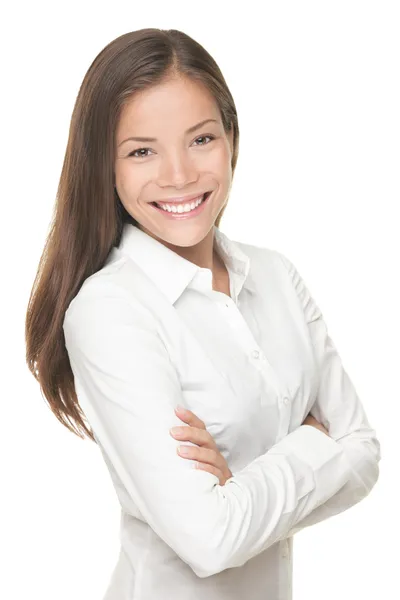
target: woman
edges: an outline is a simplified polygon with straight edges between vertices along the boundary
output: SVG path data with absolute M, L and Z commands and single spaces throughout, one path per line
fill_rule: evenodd
M 85 75 L 74 109 L 53 224 L 30 299 L 26 325 L 28 364 L 60 422 L 82 438 L 86 435 L 99 445 L 121 505 L 121 552 L 104 598 L 110 600 L 146 599 L 271 600 L 291 599 L 293 534 L 299 530 L 348 509 L 367 495 L 378 479 L 380 447 L 355 390 L 328 335 L 322 315 L 292 262 L 276 250 L 233 241 L 218 228 L 228 199 L 238 155 L 239 132 L 236 108 L 222 73 L 210 55 L 190 37 L 176 30 L 143 29 L 120 36 L 101 51 Z M 181 436 L 171 429 L 181 425 Z

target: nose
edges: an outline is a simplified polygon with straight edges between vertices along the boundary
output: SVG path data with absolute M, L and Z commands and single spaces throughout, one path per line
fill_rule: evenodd
M 180 154 L 169 158 L 164 158 L 161 162 L 159 170 L 158 183 L 159 187 L 172 186 L 177 189 L 183 188 L 198 180 L 198 172 L 191 158 L 185 154 Z

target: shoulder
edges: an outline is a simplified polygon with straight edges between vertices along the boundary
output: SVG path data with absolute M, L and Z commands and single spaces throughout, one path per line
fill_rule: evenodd
M 265 270 L 273 270 L 279 272 L 290 272 L 290 270 L 293 265 L 292 263 L 285 254 L 278 250 L 270 247 L 252 244 L 239 241 L 234 241 L 240 248 L 250 259 L 252 268 L 257 270 L 257 271 L 261 269 L 265 274 Z
M 148 323 L 148 325 L 155 324 L 156 320 L 146 305 L 146 295 L 142 293 L 145 280 L 143 272 L 131 261 L 125 256 L 117 252 L 112 251 L 109 258 L 101 269 L 85 279 L 76 295 L 72 299 L 66 309 L 63 324 L 65 329 L 66 322 L 77 327 L 87 327 L 91 324 L 103 324 L 106 318 L 108 323 L 117 323 L 127 319 L 138 317 Z
M 309 292 L 304 281 L 292 260 L 286 254 L 279 250 L 269 247 L 240 242 L 236 242 L 240 247 L 250 258 L 250 272 L 261 296 L 268 297 L 271 302 L 274 298 L 276 302 L 290 302 L 294 299 L 301 301 L 302 305 L 306 305 L 309 300 Z

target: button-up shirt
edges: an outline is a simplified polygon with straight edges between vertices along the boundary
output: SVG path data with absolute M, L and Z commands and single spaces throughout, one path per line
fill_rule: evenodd
M 132 224 L 125 224 L 119 244 L 113 247 L 102 269 L 87 278 L 66 311 L 63 328 L 78 399 L 106 464 L 121 507 L 120 550 L 103 600 L 269 600 L 291 600 L 293 535 L 298 531 L 347 509 L 368 495 L 379 475 L 380 446 L 353 385 L 328 334 L 324 317 L 291 260 L 277 250 L 232 240 L 214 225 L 214 246 L 229 272 L 230 295 L 212 289 L 212 270 L 195 265 Z M 178 403 L 194 412 L 204 423 L 233 474 L 222 486 L 215 474 L 192 468 L 194 461 L 177 455 L 177 445 L 196 445 L 189 441 L 180 442 L 169 434 L 171 426 L 185 425 L 173 410 Z M 329 434 L 303 422 L 309 412 L 329 430 Z

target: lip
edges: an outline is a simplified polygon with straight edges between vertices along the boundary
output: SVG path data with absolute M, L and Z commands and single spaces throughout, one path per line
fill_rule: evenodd
M 208 192 L 210 190 L 204 190 L 206 191 L 195 194 L 185 196 L 172 198 L 163 200 L 152 201 L 151 204 L 152 202 L 156 202 L 159 204 L 171 204 L 175 205 L 184 204 L 191 201 L 196 199 Z
M 185 213 L 176 213 L 164 210 L 151 203 L 151 206 L 156 210 L 163 213 L 164 217 L 168 219 L 173 219 L 177 220 L 188 219 L 194 218 L 200 214 L 208 203 L 210 198 L 213 196 L 213 189 L 212 191 L 206 192 L 208 195 L 205 200 L 192 211 Z

